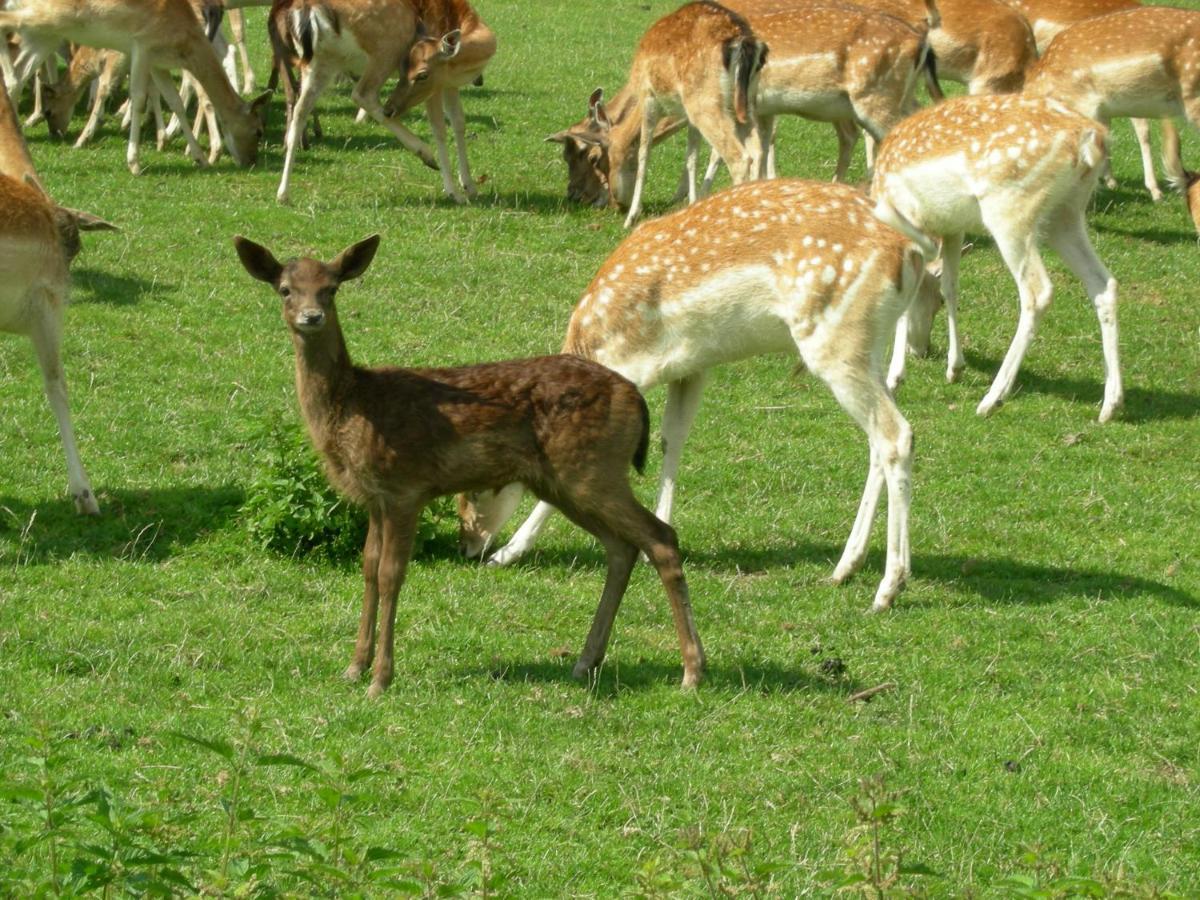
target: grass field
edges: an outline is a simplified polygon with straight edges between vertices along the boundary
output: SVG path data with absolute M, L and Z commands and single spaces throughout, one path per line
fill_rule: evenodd
M 479 0 L 501 43 L 483 88 L 465 93 L 473 170 L 487 180 L 469 209 L 440 198 L 440 180 L 373 124 L 355 125 L 346 87 L 332 89 L 320 107 L 326 138 L 299 158 L 290 209 L 273 202 L 283 156 L 280 98 L 256 169 L 195 169 L 181 151 L 144 148 L 142 178 L 124 169 L 124 138 L 110 121 L 95 147 L 77 152 L 33 129 L 28 140 L 44 181 L 59 201 L 117 221 L 122 233 L 90 235 L 76 266 L 64 348 L 74 422 L 103 516 L 78 519 L 67 495 L 63 456 L 27 340 L 0 342 L 0 889 L 0 895 L 52 894 L 108 881 L 110 893 L 201 889 L 220 895 L 428 893 L 539 896 L 824 895 L 859 872 L 887 882 L 897 854 L 938 874 L 901 874 L 886 891 L 965 896 L 1200 893 L 1200 253 L 1181 201 L 1149 202 L 1128 124 L 1114 126 L 1115 190 L 1099 189 L 1089 221 L 1097 250 L 1118 279 L 1126 409 L 1116 423 L 1097 425 L 1103 378 L 1098 324 L 1080 285 L 1052 260 L 1057 296 L 1020 374 L 1016 396 L 989 420 L 973 414 L 1013 334 L 1017 291 L 986 240 L 964 260 L 961 315 L 969 367 L 958 385 L 944 383 L 944 321 L 935 326 L 934 357 L 912 362 L 898 401 L 917 433 L 912 516 L 913 578 L 891 615 L 866 616 L 884 556 L 880 522 L 865 571 L 843 588 L 827 581 L 851 525 L 866 469 L 866 440 L 825 389 L 783 357 L 753 360 L 715 373 L 684 457 L 675 519 L 710 672 L 700 691 L 681 693 L 679 654 L 662 589 L 647 566 L 636 571 L 602 673 L 591 687 L 569 677 L 604 577 L 600 548 L 560 519 L 521 565 L 496 571 L 457 559 L 453 521 L 442 519 L 400 595 L 395 683 L 379 703 L 339 678 L 351 652 L 361 586 L 357 566 L 269 553 L 252 541 L 240 511 L 272 428 L 298 429 L 291 348 L 274 297 L 241 270 L 229 239 L 241 232 L 287 256 L 308 251 L 325 258 L 372 231 L 384 236 L 374 267 L 339 296 L 350 351 L 361 363 L 454 364 L 556 351 L 575 299 L 623 235 L 618 213 L 567 207 L 563 165 L 543 137 L 580 117 L 593 86 L 619 87 L 636 38 L 671 2 Z M 780 171 L 825 180 L 833 170 L 833 131 L 797 120 L 782 126 Z M 666 210 L 682 157 L 682 139 L 651 159 L 650 213 Z M 259 74 L 266 70 L 261 10 L 250 12 Z M 886 681 L 897 687 L 861 704 L 848 695 Z M 656 454 L 638 492 L 653 501 Z M 1200 161 L 1198 141 L 1187 133 L 1184 159 Z

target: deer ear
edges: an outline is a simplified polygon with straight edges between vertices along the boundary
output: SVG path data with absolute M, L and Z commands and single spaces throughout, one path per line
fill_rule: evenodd
M 564 130 L 547 136 L 544 140 L 546 142 L 550 142 L 564 144 L 571 138 L 568 130 Z
M 119 227 L 91 213 L 64 207 L 59 207 L 74 219 L 79 230 L 84 231 L 120 231 Z
M 381 238 L 380 234 L 375 234 L 349 247 L 340 254 L 330 265 L 341 283 L 358 277 L 367 269 L 375 255 Z
M 442 37 L 439 46 L 439 54 L 442 59 L 451 59 L 458 55 L 461 48 L 461 29 L 454 29 Z
M 252 277 L 273 285 L 277 284 L 282 271 L 282 266 L 268 249 L 241 236 L 235 236 L 233 240 L 238 255 L 245 269 Z
M 597 88 L 592 94 L 589 99 L 589 116 L 594 125 L 602 129 L 607 130 L 611 128 L 611 121 L 608 116 L 603 101 L 603 88 Z

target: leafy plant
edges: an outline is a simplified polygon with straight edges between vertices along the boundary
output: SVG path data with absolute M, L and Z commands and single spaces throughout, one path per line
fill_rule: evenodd
M 899 803 L 900 793 L 888 790 L 883 775 L 860 781 L 859 794 L 849 800 L 857 822 L 847 833 L 845 840 L 846 862 L 842 869 L 823 872 L 818 878 L 837 891 L 855 892 L 863 896 L 878 898 L 900 894 L 920 894 L 919 890 L 907 885 L 907 878 L 914 876 L 935 876 L 939 875 L 924 864 L 905 862 L 903 851 L 885 846 L 884 835 L 904 811 Z
M 265 549 L 288 556 L 314 556 L 335 563 L 355 563 L 359 560 L 367 531 L 367 515 L 365 511 L 337 494 L 329 484 L 316 454 L 300 427 L 274 423 L 255 441 L 258 445 L 244 503 L 240 510 L 242 521 L 254 540 Z M 414 543 L 414 555 L 419 554 L 443 527 L 450 528 L 454 509 L 450 498 L 441 498 L 428 506 L 422 516 Z

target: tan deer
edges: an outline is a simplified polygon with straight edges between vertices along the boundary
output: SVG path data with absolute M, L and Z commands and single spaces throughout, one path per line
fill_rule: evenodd
M 1117 12 L 1135 9 L 1141 5 L 1137 0 L 1005 0 L 1027 19 L 1034 33 L 1039 54 L 1045 54 L 1055 37 L 1065 29 L 1083 21 Z M 1149 134 L 1149 124 L 1145 119 L 1133 118 L 1131 123 L 1139 144 L 1143 168 L 1144 184 L 1155 202 L 1161 201 L 1163 195 L 1156 178 Z M 1179 134 L 1170 120 L 1159 121 L 1164 148 L 1174 145 L 1178 149 Z M 1115 188 L 1117 184 L 1106 164 L 1103 176 L 1108 187 Z
M 467 159 L 465 119 L 459 95 L 460 88 L 477 81 L 496 51 L 497 41 L 494 32 L 483 23 L 474 9 L 464 0 L 421 0 L 424 4 L 415 40 L 408 54 L 403 74 L 392 94 L 384 104 L 384 114 L 389 118 L 400 116 L 424 102 L 433 134 L 445 193 L 461 204 L 477 195 L 477 187 L 471 176 Z M 452 181 L 446 135 L 446 118 L 454 130 L 458 167 L 458 186 Z
M 1136 7 L 1081 21 L 1058 32 L 1030 74 L 1027 92 L 1054 98 L 1083 114 L 1107 124 L 1114 117 L 1135 117 L 1142 122 L 1151 117 L 1185 116 L 1192 125 L 1200 128 L 1200 12 L 1164 7 Z M 1178 184 L 1178 172 L 1169 161 L 1179 159 L 1179 137 L 1173 125 L 1163 117 L 1163 144 L 1169 179 Z M 1155 179 L 1147 143 L 1142 148 L 1148 188 Z
M 760 176 L 763 148 L 754 110 L 755 83 L 767 55 L 767 45 L 759 41 L 744 18 L 711 0 L 696 0 L 657 20 L 644 34 L 636 48 L 625 93 L 628 100 L 623 109 L 610 112 L 597 95 L 592 110 L 594 129 L 585 139 L 604 146 L 610 202 L 628 210 L 624 225 L 630 228 L 640 215 L 647 163 L 660 118 L 687 119 L 690 167 L 694 170 L 694 157 L 703 137 L 725 161 L 735 184 Z
M 404 578 L 421 509 L 436 497 L 455 491 L 482 490 L 518 481 L 557 506 L 605 545 L 609 571 L 597 613 L 574 675 L 580 678 L 594 671 L 602 661 L 613 622 L 640 548 L 655 565 L 669 598 L 684 662 L 684 687 L 699 683 L 705 659 L 694 623 L 675 533 L 637 502 L 628 481 L 628 468 L 644 465 L 650 432 L 645 402 L 633 384 L 596 363 L 566 355 L 442 369 L 361 368 L 351 364 L 333 299 L 339 285 L 362 274 L 373 258 L 380 239 L 376 235 L 350 247 L 328 265 L 305 257 L 280 264 L 266 248 L 240 237 L 234 241 L 245 270 L 279 292 L 296 355 L 296 385 L 302 413 L 332 485 L 369 511 L 369 523 L 364 555 L 364 596 L 355 651 L 345 677 L 356 680 L 370 666 L 377 617 L 380 632 L 369 694 L 376 698 L 392 680 L 395 601 Z
M 114 228 L 95 216 L 58 206 L 47 196 L 38 180 L 7 91 L 0 84 L 0 258 L 4 275 L 0 282 L 0 331 L 28 335 L 33 343 L 42 375 L 46 397 L 56 418 L 67 464 L 69 489 L 78 512 L 95 515 L 100 509 L 78 452 L 69 410 L 66 384 L 60 353 L 62 324 L 69 282 L 68 266 L 80 249 L 79 231 Z
M 249 166 L 255 162 L 262 133 L 261 111 L 270 94 L 265 94 L 248 105 L 231 88 L 212 47 L 187 0 L 10 0 L 8 9 L 0 14 L 0 29 L 15 29 L 20 33 L 24 49 L 17 65 L 18 79 L 25 79 L 62 40 L 117 50 L 130 56 L 130 95 L 132 112 L 127 162 L 134 175 L 141 171 L 139 155 L 141 125 L 149 86 L 153 82 L 173 112 L 184 119 L 183 105 L 170 77 L 170 69 L 184 68 L 196 78 L 215 107 L 231 155 L 238 165 Z M 200 165 L 206 161 L 198 141 L 187 131 L 189 155 Z
M 981 415 L 990 413 L 1009 396 L 1039 321 L 1052 300 L 1052 286 L 1037 246 L 1043 237 L 1082 282 L 1096 309 L 1100 324 L 1106 380 L 1100 422 L 1109 421 L 1121 407 L 1123 395 L 1118 357 L 1117 283 L 1097 257 L 1087 236 L 1084 214 L 1106 156 L 1106 128 L 1052 100 L 1021 95 L 964 97 L 947 101 L 908 118 L 886 138 L 877 157 L 872 192 L 884 210 L 896 210 L 904 222 L 942 238 L 942 291 L 947 312 L 949 336 L 947 379 L 953 382 L 965 366 L 957 328 L 958 266 L 964 234 L 982 231 L 989 233 L 1018 285 L 1021 311 L 1016 334 L 991 387 L 978 406 Z M 888 382 L 894 386 L 904 374 L 907 323 L 917 349 L 927 346 L 929 327 L 937 307 L 922 296 L 899 328 Z
M 850 186 L 781 179 L 737 186 L 642 226 L 625 239 L 601 267 L 572 313 L 563 350 L 607 365 L 645 389 L 664 382 L 668 388 L 662 428 L 664 453 L 657 516 L 669 522 L 681 450 L 698 408 L 707 371 L 714 366 L 766 353 L 797 352 L 807 369 L 827 383 L 841 406 L 867 433 L 871 458 L 867 480 L 854 526 L 832 578 L 840 583 L 857 571 L 865 560 L 872 521 L 884 483 L 888 492 L 887 562 L 872 609 L 890 608 L 909 574 L 910 558 L 908 527 L 912 434 L 884 382 L 884 355 L 899 318 L 919 291 L 937 291 L 924 275 L 925 256 L 937 251 L 928 239 L 903 235 L 876 218 L 871 201 Z M 493 494 L 479 494 L 460 500 L 464 551 L 482 556 L 521 496 L 516 487 Z M 490 564 L 507 564 L 526 552 L 553 509 L 542 502 L 509 543 L 489 559 Z
M 413 0 L 276 0 L 270 13 L 280 31 L 288 33 L 290 41 L 300 52 L 301 87 L 288 123 L 284 169 L 276 196 L 279 203 L 289 203 L 291 178 L 307 119 L 324 89 L 333 77 L 344 72 L 357 78 L 351 94 L 354 103 L 393 134 L 405 148 L 414 153 L 430 168 L 439 168 L 432 150 L 397 119 L 386 115 L 379 94 L 385 81 L 404 67 L 417 32 L 418 15 Z

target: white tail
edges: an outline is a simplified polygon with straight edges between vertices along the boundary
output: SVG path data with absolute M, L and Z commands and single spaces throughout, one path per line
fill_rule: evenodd
M 628 467 L 644 465 L 649 435 L 647 406 L 634 385 L 598 364 L 567 355 L 445 369 L 361 369 L 350 364 L 333 297 L 338 284 L 361 275 L 372 260 L 379 240 L 377 235 L 349 248 L 328 265 L 308 258 L 279 263 L 267 249 L 242 238 L 234 238 L 240 258 L 250 275 L 272 285 L 283 297 L 283 312 L 295 346 L 297 392 L 309 431 L 335 487 L 369 510 L 369 528 L 364 553 L 364 596 L 357 643 L 346 677 L 356 680 L 371 664 L 377 613 L 380 628 L 369 695 L 378 696 L 391 681 L 395 603 L 404 576 L 421 508 L 440 494 L 520 482 L 558 506 L 605 545 L 609 571 L 598 609 L 575 673 L 578 678 L 595 671 L 603 659 L 613 623 L 639 549 L 653 561 L 668 595 L 684 662 L 684 687 L 698 684 L 705 663 L 693 619 L 675 533 L 637 502 L 628 481 Z
M 1100 420 L 1107 421 L 1120 409 L 1123 397 L 1117 347 L 1116 282 L 1096 256 L 1087 236 L 1083 214 L 1104 162 L 1106 129 L 1101 125 L 1046 99 L 1016 95 L 964 97 L 949 101 L 910 117 L 892 132 L 881 147 L 871 193 L 919 229 L 942 238 L 942 288 L 947 312 L 949 336 L 947 379 L 954 381 L 965 365 L 957 329 L 958 264 L 965 233 L 984 230 L 992 235 L 1019 288 L 1021 309 L 1017 331 L 994 382 L 976 410 L 982 415 L 991 412 L 1009 395 L 1040 318 L 1051 303 L 1052 287 L 1037 246 L 1041 234 L 1083 282 L 1099 317 L 1104 350 L 1105 388 Z M 895 387 L 904 374 L 908 321 L 925 330 L 934 312 L 927 307 L 907 316 L 899 330 L 888 383 Z
M 885 482 L 888 490 L 887 564 L 873 602 L 876 610 L 890 607 L 910 572 L 908 521 L 912 434 L 884 382 L 884 354 L 898 319 L 919 290 L 937 290 L 924 284 L 924 260 L 917 244 L 875 218 L 870 200 L 849 186 L 776 179 L 734 187 L 673 214 L 641 225 L 605 261 L 574 310 L 563 349 L 609 366 L 645 389 L 666 382 L 668 391 L 662 426 L 664 455 L 657 515 L 669 521 L 682 447 L 698 408 L 706 373 L 712 367 L 763 353 L 797 352 L 808 370 L 825 381 L 848 414 L 867 432 L 870 455 L 869 471 L 858 514 L 833 578 L 842 582 L 859 569 L 865 559 L 872 520 Z M 512 511 L 515 491 L 478 498 L 463 524 L 467 551 L 480 553 Z M 541 504 L 511 542 L 491 559 L 499 565 L 526 551 L 551 508 Z

